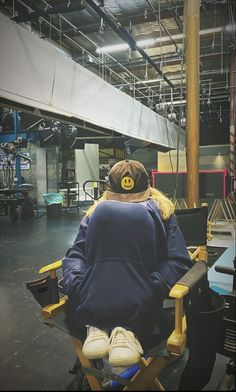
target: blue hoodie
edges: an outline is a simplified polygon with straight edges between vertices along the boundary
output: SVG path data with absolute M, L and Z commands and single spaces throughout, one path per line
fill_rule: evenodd
M 74 312 L 76 325 L 80 327 L 90 325 L 110 330 L 117 326 L 131 329 L 137 333 L 142 330 L 142 326 L 152 325 L 157 321 L 158 309 L 174 284 L 192 266 L 184 239 L 173 214 L 165 221 L 161 216 L 160 211 L 153 199 L 146 202 L 136 203 L 130 203 L 106 200 L 99 203 L 92 214 L 81 221 L 78 234 L 73 245 L 67 252 L 63 260 L 64 291 L 68 294 Z

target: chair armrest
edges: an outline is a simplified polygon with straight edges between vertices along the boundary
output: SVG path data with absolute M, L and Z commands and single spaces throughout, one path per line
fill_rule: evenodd
M 189 271 L 174 285 L 169 294 L 169 297 L 175 298 L 175 328 L 170 336 L 167 341 L 167 350 L 173 354 L 180 355 L 184 352 L 186 344 L 186 319 L 184 315 L 183 306 L 183 299 L 189 292 L 191 288 L 192 290 L 207 272 L 207 266 L 205 261 L 197 261 Z
M 194 288 L 201 280 L 206 273 L 207 271 L 207 266 L 205 261 L 201 260 L 198 260 L 189 271 L 174 285 L 169 294 L 169 296 L 177 299 L 178 298 L 182 298 L 186 295 L 188 294 L 189 290 Z
M 39 268 L 41 269 L 37 272 L 41 274 L 42 273 L 48 272 L 54 270 L 54 271 L 62 267 L 62 260 L 58 260 L 58 261 L 51 263 L 50 264 L 45 266 L 41 268 Z
M 207 266 L 205 261 L 201 260 L 197 261 L 196 261 L 192 268 L 174 285 L 169 293 L 169 297 L 173 298 L 177 300 L 183 299 L 189 292 L 192 289 L 200 282 L 203 277 L 207 272 Z
M 190 289 L 186 286 L 176 283 L 172 288 L 169 294 L 169 297 L 171 297 L 175 299 L 181 299 L 188 294 L 189 290 Z
M 68 296 L 66 295 L 62 297 L 61 297 L 58 304 L 51 304 L 47 305 L 42 308 L 42 314 L 44 319 L 51 319 L 55 317 L 56 315 L 64 310 L 66 305 L 68 301 Z
M 56 270 L 62 267 L 62 260 L 58 260 L 58 261 L 52 263 L 41 268 L 39 268 L 41 269 L 37 272 L 41 274 L 43 273 L 50 272 L 50 275 L 51 279 L 57 279 Z

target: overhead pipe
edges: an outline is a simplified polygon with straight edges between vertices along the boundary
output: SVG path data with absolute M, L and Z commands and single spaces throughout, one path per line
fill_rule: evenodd
M 110 68 L 105 64 L 104 64 L 89 52 L 85 49 L 76 41 L 71 38 L 54 25 L 48 20 L 45 18 L 43 18 L 44 21 L 52 27 L 58 32 L 59 32 L 67 39 L 72 43 L 78 47 L 91 55 L 95 60 L 99 62 L 100 65 L 104 65 L 113 72 L 122 80 L 127 81 L 118 74 L 112 69 Z M 76 29 L 76 31 L 82 36 L 87 39 L 91 43 L 97 47 L 97 45 L 87 36 L 74 25 L 67 19 L 61 14 L 59 14 L 61 19 L 68 23 L 73 29 L 74 33 Z M 125 71 L 129 73 L 130 76 L 141 82 L 141 81 L 138 77 L 133 74 L 126 68 L 114 58 L 108 54 L 109 58 L 111 59 L 117 64 L 121 66 Z M 35 11 L 30 7 L 28 6 L 21 0 L 18 0 L 20 3 L 26 7 L 30 13 Z M 42 0 L 47 7 L 52 7 L 47 1 L 43 0 Z M 145 85 L 145 81 L 142 81 L 142 84 Z M 41 38 L 45 38 L 47 36 L 41 36 Z
M 178 41 L 183 39 L 184 35 L 183 33 L 178 33 L 180 34 L 175 34 L 170 37 L 169 35 L 165 36 L 157 37 L 155 40 L 156 43 L 168 43 L 172 41 Z M 223 31 L 225 34 L 225 28 L 222 26 L 218 26 L 220 27 L 216 27 L 200 30 L 200 33 L 199 31 L 200 36 L 209 35 L 219 33 Z M 62 15 L 61 14 L 62 19 L 69 24 L 72 28 L 73 29 L 64 30 L 64 33 L 69 35 L 67 36 L 73 36 L 81 34 L 81 31 L 66 18 Z M 52 38 L 53 34 L 49 35 L 43 35 L 42 38 L 48 38 L 48 37 Z M 235 28 L 234 26 L 231 27 Z
M 172 2 L 170 5 L 169 0 L 166 0 L 166 2 L 169 7 L 173 17 L 180 31 L 183 32 L 183 26 L 178 13 L 177 11 L 177 7 L 172 5 Z
M 52 27 L 58 32 L 59 32 L 67 39 L 73 44 L 80 48 L 82 50 L 83 50 L 94 58 L 94 60 L 98 61 L 98 64 L 95 65 L 105 65 L 105 67 L 115 74 L 122 80 L 124 80 L 125 83 L 127 81 L 117 73 L 106 64 L 104 64 L 98 59 L 80 45 L 79 43 L 68 36 L 58 28 L 45 18 L 43 18 L 44 21 Z M 129 75 L 130 76 L 134 78 L 138 81 L 141 82 L 141 81 L 138 77 L 133 74 L 126 68 L 114 58 L 112 56 L 108 55 L 110 59 L 111 59 L 118 65 L 124 69 Z M 59 14 L 61 18 L 71 26 L 74 28 L 74 32 L 77 28 L 77 27 L 73 25 L 70 21 L 63 16 L 63 15 Z M 79 34 L 89 40 L 89 42 L 96 46 L 97 48 L 97 45 L 88 37 L 81 31 L 79 29 Z M 28 9 L 30 13 L 35 11 L 34 10 L 25 4 L 22 0 L 17 0 Z M 51 5 L 44 0 L 42 0 L 48 7 L 52 7 Z M 47 36 L 41 36 L 41 38 L 45 38 Z M 145 85 L 145 82 L 142 81 L 142 84 Z
M 128 66 L 131 68 L 139 67 L 142 66 L 146 66 L 147 61 L 143 59 L 139 58 L 134 60 L 128 61 L 123 61 L 122 64 L 124 66 Z M 181 59 L 174 54 L 173 56 L 165 57 L 164 55 L 163 60 L 164 66 L 178 65 L 181 61 Z M 200 55 L 200 58 L 204 58 L 223 55 L 229 54 L 231 52 L 225 51 L 224 52 L 206 53 Z M 110 63 L 106 62 L 105 64 L 113 69 L 117 69 L 118 68 L 120 64 L 115 64 L 111 62 Z M 150 56 L 150 59 L 151 57 L 153 61 L 159 61 L 160 56 L 156 55 L 154 56 Z M 88 65 L 87 68 L 88 68 L 94 65 Z M 150 81 L 145 80 L 145 84 L 146 83 Z M 222 70 L 220 70 L 220 73 L 222 73 Z M 160 79 L 161 78 L 157 79 L 160 80 Z
M 107 15 L 107 13 L 92 0 L 87 0 L 88 5 L 96 11 L 100 17 L 102 17 L 105 22 L 119 35 L 121 39 L 129 44 L 132 50 L 137 50 L 143 57 L 157 72 L 166 82 L 170 87 L 174 89 L 175 87 L 156 64 L 142 48 L 138 46 L 137 42 L 135 40 L 129 32 L 118 22 L 117 22 Z
M 82 0 L 78 1 L 78 0 L 76 2 L 69 4 L 71 3 L 60 5 L 56 5 L 52 7 L 46 9 L 42 11 L 37 7 L 37 10 L 33 12 L 28 12 L 24 14 L 13 16 L 11 19 L 15 21 L 17 23 L 27 22 L 36 20 L 40 17 L 45 17 L 49 15 L 55 15 L 61 13 L 67 13 L 71 12 L 80 11 L 84 9 L 85 8 L 84 1 Z
M 164 104 L 164 105 L 169 106 L 173 105 L 174 106 L 183 105 L 181 104 L 186 104 L 187 101 L 184 99 L 182 100 L 174 100 L 173 102 L 169 101 L 165 101 Z M 212 97 L 211 100 L 213 101 L 217 101 L 218 103 L 218 99 L 223 99 L 224 101 L 228 99 L 228 95 L 222 95 L 224 96 L 220 96 Z M 147 98 L 148 97 L 141 97 L 143 96 L 137 98 L 140 100 Z M 198 100 L 203 101 L 207 99 L 203 97 Z
M 155 9 L 149 1 L 150 0 L 146 0 L 146 2 L 152 10 L 159 23 L 167 34 L 172 43 L 175 47 L 176 51 L 177 54 L 182 56 L 182 49 L 179 48 L 172 37 L 168 30 L 165 26 L 160 17 L 159 13 L 157 13 Z
M 214 34 L 218 32 L 222 32 L 222 30 L 225 34 L 227 33 L 227 29 L 223 26 L 218 26 L 220 27 L 215 27 L 207 29 L 201 30 L 200 30 L 199 34 L 202 35 L 207 35 Z M 171 39 L 170 38 L 169 36 L 163 37 L 163 36 L 156 39 L 157 44 L 158 43 L 163 42 L 168 42 L 172 40 L 176 40 L 184 38 L 184 34 L 177 34 L 171 36 Z M 71 31 L 65 31 L 65 33 L 68 33 L 73 32 L 74 35 L 76 32 L 85 36 L 88 40 L 89 38 L 79 30 L 77 26 L 76 26 L 72 23 L 66 18 L 65 18 L 63 14 L 59 13 L 60 17 L 73 28 L 72 29 Z M 23 2 L 22 0 L 18 0 L 21 4 L 25 6 L 30 12 L 34 10 Z M 49 8 L 53 8 L 51 4 L 49 4 L 46 0 L 42 0 L 45 5 Z M 227 26 L 229 31 L 229 27 L 230 28 L 235 32 L 236 24 Z M 64 34 L 66 38 L 70 38 L 68 34 L 67 36 Z M 48 19 L 44 19 L 45 21 L 49 23 Z M 43 38 L 47 38 L 46 34 L 45 36 L 40 37 Z M 84 4 L 84 0 L 80 0 L 82 4 L 83 2 Z M 76 40 L 72 42 L 76 43 Z M 226 36 L 228 39 L 227 35 Z
M 205 29 L 200 31 L 200 35 L 208 35 L 210 34 L 219 32 L 223 30 L 223 27 L 214 27 L 216 28 Z M 78 33 L 82 35 L 88 39 L 94 44 L 89 38 L 80 31 L 78 31 L 78 28 L 62 15 L 60 13 L 60 17 L 72 27 L 74 34 L 77 30 Z M 168 37 L 161 37 L 156 39 L 156 42 L 165 42 L 170 40 L 170 38 Z M 76 45 L 82 47 L 77 43 L 79 42 L 72 40 L 69 36 L 65 35 L 65 31 L 61 34 L 64 36 Z M 179 34 L 175 35 L 172 35 L 173 39 L 179 39 L 183 38 L 184 34 Z M 52 26 L 54 28 L 58 31 L 60 31 L 53 24 L 46 19 L 44 18 L 45 22 Z M 29 9 L 30 9 L 30 13 L 34 11 L 34 10 L 29 7 L 20 0 L 17 0 L 23 5 Z M 50 8 L 52 7 L 47 1 L 43 0 L 44 3 Z M 139 80 L 140 84 L 142 82 L 144 85 L 148 82 Z M 41 38 L 45 38 L 47 36 L 41 36 Z M 123 85 L 127 84 L 125 83 L 123 82 Z M 127 83 L 130 85 L 131 85 L 131 83 Z M 112 59 L 116 61 L 118 60 Z M 113 58 L 110 56 L 109 56 L 109 57 Z
M 199 129 L 200 121 L 199 98 L 199 72 L 200 74 L 199 65 L 200 43 L 199 29 L 200 21 L 200 0 L 186 0 L 184 9 L 185 35 L 186 70 L 187 92 L 187 153 L 187 206 L 190 208 L 199 205 Z

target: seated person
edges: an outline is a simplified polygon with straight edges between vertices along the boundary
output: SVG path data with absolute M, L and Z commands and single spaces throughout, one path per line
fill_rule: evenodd
M 68 249 L 62 263 L 64 280 L 64 290 L 68 295 L 74 314 L 77 329 L 87 326 L 87 335 L 83 347 L 83 354 L 90 359 L 94 359 L 108 357 L 112 366 L 128 366 L 139 361 L 143 351 L 139 339 L 143 335 L 150 335 L 155 325 L 162 321 L 162 305 L 171 288 L 192 266 L 185 243 L 174 214 L 174 207 L 171 201 L 160 192 L 150 186 L 148 173 L 140 162 L 132 160 L 125 160 L 117 163 L 112 167 L 109 173 L 109 184 L 108 189 L 96 203 L 89 208 L 79 227 L 79 232 L 72 247 Z

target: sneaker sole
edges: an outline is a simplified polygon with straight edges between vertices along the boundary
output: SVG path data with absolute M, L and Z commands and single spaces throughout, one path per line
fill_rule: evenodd
M 94 360 L 95 359 L 100 359 L 108 357 L 108 353 L 107 351 L 105 352 L 89 353 L 85 351 L 83 351 L 84 356 L 88 359 Z
M 112 366 L 116 367 L 123 366 L 128 366 L 136 364 L 141 360 L 141 356 L 137 357 L 134 357 L 126 359 L 124 358 L 119 359 L 115 360 L 110 360 L 109 358 L 109 362 Z

